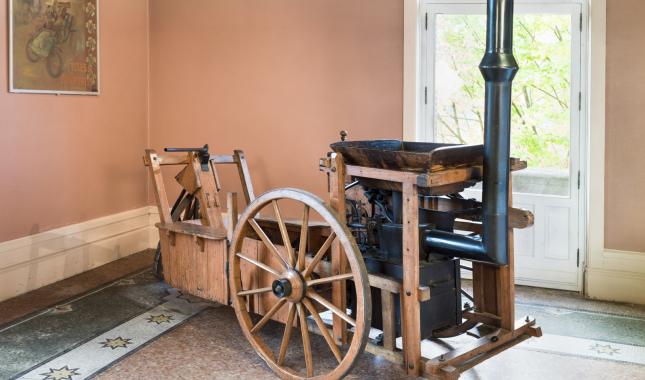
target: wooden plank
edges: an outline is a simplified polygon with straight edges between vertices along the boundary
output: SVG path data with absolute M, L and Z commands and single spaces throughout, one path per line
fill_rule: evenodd
M 401 282 L 397 280 L 387 276 L 378 274 L 368 274 L 368 278 L 370 286 L 378 288 L 395 294 L 399 294 L 401 289 Z
M 194 195 L 200 200 L 200 211 L 202 223 L 205 226 L 210 226 L 218 228 L 224 227 L 221 205 L 219 198 L 219 193 L 215 181 L 215 175 L 211 167 L 209 165 L 209 171 L 205 172 L 201 170 L 201 166 L 197 158 L 192 161 L 192 166 L 196 176 L 200 179 L 201 187 Z
M 209 248 L 205 256 L 207 257 L 208 273 L 209 278 L 213 281 L 211 286 L 209 286 L 209 299 L 227 306 L 229 298 L 229 289 L 226 272 L 226 258 L 227 254 L 226 245 L 226 240 L 221 240 L 219 241 L 211 241 L 206 243 Z
M 394 294 L 386 290 L 381 290 L 381 304 L 383 336 L 383 344 L 384 348 L 393 351 L 396 346 L 396 328 L 395 311 Z
M 331 172 L 329 177 L 330 189 L 330 205 L 338 214 L 340 223 L 345 223 L 345 189 L 344 191 L 346 172 L 346 168 L 341 154 L 333 154 L 331 158 L 332 162 Z M 339 239 L 335 239 L 332 245 L 331 262 L 332 275 L 337 275 L 347 273 L 348 265 L 347 259 L 338 240 Z M 337 281 L 332 284 L 332 304 L 342 311 L 346 310 L 347 303 L 346 294 L 346 281 Z M 343 344 L 347 343 L 347 323 L 336 315 L 333 315 L 333 335 L 336 340 Z
M 349 165 L 346 165 L 346 174 L 352 176 L 369 178 L 402 183 L 416 183 L 419 174 L 417 173 L 382 169 Z M 334 166 L 333 161 L 332 163 L 332 169 Z
M 175 179 L 183 189 L 184 189 L 190 194 L 194 194 L 202 187 L 201 181 L 201 177 L 199 173 L 202 169 L 196 169 L 194 165 L 186 165 L 175 177 Z
M 402 313 L 403 345 L 405 369 L 409 376 L 420 376 L 421 343 L 419 288 L 419 227 L 418 213 L 419 205 L 418 187 L 411 183 L 403 183 L 403 269 L 404 275 L 402 301 Z
M 486 313 L 474 312 L 469 311 L 463 313 L 463 318 L 471 321 L 475 321 L 481 323 L 491 326 L 499 326 L 501 318 L 495 315 L 490 314 Z
M 154 153 L 157 155 L 157 162 L 160 166 L 177 165 L 187 165 L 191 160 L 190 154 L 178 155 L 162 154 L 158 154 Z M 144 166 L 151 166 L 151 161 L 144 157 Z
M 465 199 L 454 199 L 438 197 L 424 197 L 424 201 L 423 208 L 433 210 L 447 212 L 455 210 L 469 210 L 475 208 L 480 203 Z M 510 207 L 509 210 L 509 224 L 510 228 L 517 228 L 521 229 L 529 227 L 534 224 L 534 216 L 531 212 L 527 210 Z M 467 215 L 465 214 L 460 215 L 459 218 L 466 220 L 475 221 L 481 220 L 481 212 L 473 212 Z
M 195 295 L 204 298 L 208 294 L 209 288 L 209 277 L 216 275 L 209 273 L 207 262 L 207 258 L 205 254 L 196 253 L 194 258 L 193 265 L 193 269 L 196 278 Z M 216 249 L 210 240 L 204 240 L 204 244 L 205 252 L 209 252 L 212 250 Z M 222 281 L 227 282 L 225 273 Z M 222 275 L 220 274 L 216 276 L 222 280 Z M 226 255 L 226 251 L 221 254 Z M 226 301 L 228 301 L 227 297 Z
M 378 346 L 368 341 L 368 342 L 365 348 L 365 352 L 370 353 L 376 356 L 379 356 L 390 362 L 398 365 L 403 366 L 403 356 L 401 352 L 386 349 L 385 347 Z
M 253 186 L 247 161 L 244 152 L 241 150 L 235 150 L 233 156 L 238 168 L 238 171 L 240 178 L 245 199 L 247 205 L 255 199 L 254 189 Z
M 237 193 L 233 192 L 229 192 L 227 195 L 227 237 L 229 241 L 233 241 L 232 240 L 233 233 L 238 221 L 238 200 Z
M 416 183 L 419 187 L 435 187 L 442 186 L 469 181 L 476 181 L 481 180 L 482 169 L 481 166 L 453 169 L 452 169 L 425 175 L 421 175 L 417 177 L 418 179 Z
M 160 158 L 154 150 L 145 150 L 146 155 L 144 161 L 149 162 L 149 170 L 151 177 L 153 186 L 153 190 L 160 217 L 160 221 L 163 223 L 171 222 L 170 208 L 166 192 L 160 165 Z
M 260 269 L 254 265 L 241 259 L 240 262 L 240 272 L 242 289 L 256 289 L 261 288 L 259 279 L 260 273 L 259 274 Z M 245 238 L 242 245 L 241 252 L 244 256 L 255 260 L 259 260 L 258 253 L 263 245 L 263 243 L 254 239 Z M 259 299 L 260 295 L 257 294 L 252 296 L 247 296 L 247 304 L 249 312 L 259 313 Z
M 199 225 L 199 224 L 183 222 L 175 222 L 173 223 L 160 223 L 156 224 L 156 227 L 162 230 L 174 232 L 175 233 L 188 235 L 213 240 L 223 240 L 227 238 L 227 231 L 222 228 L 215 228 Z
M 518 337 L 505 344 L 498 346 L 493 349 L 482 354 L 470 360 L 465 363 L 459 365 L 457 369 L 459 374 L 460 374 L 487 360 L 516 345 L 532 337 L 529 335 L 522 335 Z
M 347 165 L 347 174 L 353 176 L 400 183 L 413 183 L 420 187 L 438 187 L 451 185 L 461 183 L 467 181 L 482 181 L 483 165 L 476 165 L 457 168 L 448 168 L 440 171 L 422 174 L 407 171 L 389 170 L 376 168 L 351 165 Z M 526 169 L 526 162 L 518 160 L 511 160 L 511 171 Z M 322 168 L 324 169 L 323 161 L 321 161 Z
M 211 153 L 209 160 L 214 164 L 234 164 L 236 163 L 235 158 L 233 155 L 212 155 Z
M 515 344 L 520 343 L 517 339 L 525 335 L 533 335 L 532 329 L 535 325 L 535 320 L 533 319 L 528 322 L 520 322 L 520 327 L 514 330 L 499 329 L 476 340 L 470 343 L 462 345 L 444 354 L 428 360 L 425 363 L 425 371 L 428 373 L 439 373 L 440 369 L 447 366 L 458 366 L 462 363 L 466 362 L 482 354 L 493 350 L 515 340 Z

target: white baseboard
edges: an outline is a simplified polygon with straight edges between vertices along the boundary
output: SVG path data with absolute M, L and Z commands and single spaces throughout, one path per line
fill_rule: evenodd
M 624 272 L 611 270 L 597 269 L 587 269 L 586 279 L 587 285 L 587 296 L 594 299 L 639 304 L 645 304 L 645 274 L 632 272 Z
M 586 294 L 589 298 L 612 301 L 641 304 L 645 304 L 645 253 L 613 250 L 605 250 L 600 258 L 594 258 L 595 264 L 594 266 L 587 268 L 585 277 L 586 285 Z
M 154 224 L 158 217 L 156 208 L 148 206 L 141 208 L 92 220 L 5 242 L 0 243 L 0 301 L 5 300 L 70 277 L 146 249 L 155 247 L 158 237 Z

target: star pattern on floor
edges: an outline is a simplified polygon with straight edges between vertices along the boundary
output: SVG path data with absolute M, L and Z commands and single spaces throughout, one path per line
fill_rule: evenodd
M 151 315 L 151 316 L 147 318 L 148 323 L 155 323 L 159 325 L 163 323 L 169 323 L 175 319 L 170 315 L 161 314 L 159 315 Z
M 610 344 L 604 345 L 597 343 L 590 347 L 590 350 L 600 354 L 605 354 L 611 356 L 615 354 L 619 354 L 620 353 L 620 349 L 612 347 Z
M 112 339 L 107 338 L 105 342 L 101 342 L 98 344 L 101 344 L 103 348 L 110 348 L 113 350 L 119 348 L 127 348 L 128 345 L 132 343 L 130 338 L 123 338 L 119 336 L 119 337 Z
M 74 375 L 75 377 L 81 374 L 78 372 L 79 368 L 75 368 L 71 369 L 67 365 L 59 369 L 49 369 L 50 372 L 41 374 L 38 376 L 43 376 L 43 380 L 72 380 Z

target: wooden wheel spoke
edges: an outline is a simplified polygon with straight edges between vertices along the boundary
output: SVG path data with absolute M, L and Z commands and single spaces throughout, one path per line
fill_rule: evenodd
M 252 335 L 253 334 L 257 333 L 260 329 L 266 325 L 274 314 L 286 303 L 286 299 L 282 298 L 276 303 L 250 331 Z
M 252 201 L 241 215 L 231 239 L 228 252 L 230 299 L 243 332 L 253 348 L 279 377 L 285 379 L 304 379 L 313 378 L 338 379 L 345 378 L 356 362 L 368 337 L 370 321 L 368 275 L 361 261 L 361 254 L 353 236 L 342 218 L 343 212 L 333 207 L 344 204 L 341 193 L 331 196 L 331 206 L 315 195 L 302 190 L 284 188 L 268 191 Z M 272 284 L 277 278 L 291 283 L 291 293 L 286 285 L 283 298 L 273 296 Z M 348 281 L 352 281 L 352 288 L 355 292 L 355 305 L 350 312 L 343 295 Z M 297 223 L 287 221 L 286 202 L 299 203 Z M 274 207 L 275 216 L 270 219 L 260 219 L 258 212 Z M 316 342 L 312 335 L 315 330 L 326 343 Z M 283 327 L 269 322 L 278 319 L 286 323 Z M 269 332 L 278 327 L 278 335 L 271 338 Z M 314 232 L 316 236 L 315 250 L 311 244 Z M 341 171 L 333 177 L 345 178 Z M 291 363 L 297 356 L 301 363 Z M 325 237 L 318 242 L 319 233 Z M 320 217 L 323 223 L 314 222 Z M 333 321 L 333 327 L 326 317 Z M 301 227 L 294 229 L 295 223 Z M 325 361 L 324 365 L 316 361 Z
M 299 321 L 303 343 L 303 348 L 304 352 L 307 371 L 307 376 L 312 377 L 314 373 L 313 368 L 313 362 L 312 351 L 309 333 L 306 318 L 305 311 L 302 306 L 302 304 L 297 304 L 297 308 L 299 316 Z
M 280 273 L 276 271 L 272 268 L 265 264 L 253 259 L 249 258 L 245 256 L 240 253 L 236 254 L 239 258 L 244 260 L 274 275 L 279 278 L 280 274 Z
M 277 221 L 281 233 L 283 245 L 287 251 L 287 254 L 289 259 L 290 267 L 294 267 L 296 259 L 293 250 L 287 228 L 281 213 L 277 200 L 273 200 L 272 203 Z
M 249 290 L 245 290 L 238 293 L 237 292 L 237 296 L 241 297 L 246 296 L 260 294 L 261 294 L 273 291 L 271 287 L 266 287 L 264 288 L 255 289 Z
M 285 270 L 289 268 L 289 266 L 282 256 L 279 252 L 277 248 L 274 244 L 268 237 L 264 231 L 259 225 L 255 219 L 249 219 L 248 222 L 259 237 L 272 254 L 276 257 Z
M 296 308 L 295 304 L 289 304 L 289 312 L 281 344 L 278 358 L 277 363 L 280 367 L 283 365 L 290 338 L 291 333 L 293 328 L 293 324 L 295 317 L 296 312 Z
M 345 280 L 349 280 L 353 278 L 353 274 L 349 273 L 345 274 L 333 276 L 307 281 L 306 283 L 308 287 L 323 284 L 339 281 Z
M 316 301 L 336 315 L 351 325 L 356 327 L 356 321 L 353 319 L 343 311 L 338 308 L 329 301 L 315 292 L 310 289 L 307 292 L 307 297 L 311 298 L 311 299 Z
M 315 268 L 322 259 L 331 246 L 336 236 L 335 232 L 332 231 L 331 233 L 319 250 L 314 256 L 308 267 L 306 269 L 302 274 L 304 278 L 311 274 Z
M 305 259 L 306 251 L 308 240 L 308 228 L 310 206 L 305 205 L 303 213 L 300 236 L 300 241 L 298 253 L 297 264 L 297 270 L 302 272 L 305 268 Z
M 342 355 L 339 348 L 335 343 L 326 326 L 314 306 L 310 300 L 305 298 L 302 302 L 309 311 L 317 325 L 327 343 L 338 362 L 341 363 L 342 359 Z

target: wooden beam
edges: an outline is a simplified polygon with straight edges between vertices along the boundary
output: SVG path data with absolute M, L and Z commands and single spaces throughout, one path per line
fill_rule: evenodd
M 340 223 L 345 223 L 345 187 L 346 167 L 341 154 L 332 154 L 331 171 L 329 176 L 330 196 L 330 205 L 338 214 Z M 348 265 L 347 259 L 338 239 L 334 239 L 332 246 L 331 259 L 331 265 L 332 275 L 337 275 L 347 273 Z M 332 304 L 342 310 L 346 310 L 347 303 L 346 294 L 346 281 L 337 281 L 332 284 Z M 334 338 L 339 342 L 345 345 L 348 341 L 347 330 L 347 325 L 345 321 L 335 315 L 333 317 L 333 328 Z
M 408 182 L 403 184 L 403 271 L 405 275 L 403 280 L 402 305 L 402 312 L 403 345 L 405 369 L 408 375 L 416 377 L 420 375 L 421 342 L 419 287 L 420 282 L 419 253 L 419 221 L 418 217 L 419 201 L 418 189 L 416 185 Z
M 160 162 L 160 158 L 154 150 L 146 150 L 145 153 L 144 162 L 148 163 L 149 170 L 153 186 L 153 191 L 158 209 L 161 223 L 168 223 L 172 221 L 170 213 L 170 209 L 161 170 Z
M 229 192 L 227 195 L 227 230 L 228 240 L 232 241 L 233 232 L 238 222 L 238 200 L 237 193 L 233 192 Z
M 383 340 L 383 346 L 392 352 L 396 347 L 396 322 L 395 318 L 396 314 L 394 298 L 394 293 L 385 290 L 381 290 L 381 308 L 382 318 Z
M 416 183 L 419 175 L 418 173 L 406 172 L 359 166 L 347 165 L 346 168 L 346 174 L 352 176 L 368 178 L 403 183 Z
M 247 205 L 255 199 L 255 196 L 252 182 L 250 172 L 246 158 L 244 152 L 240 150 L 235 150 L 233 156 L 234 160 L 237 165 L 240 178 L 245 199 Z

